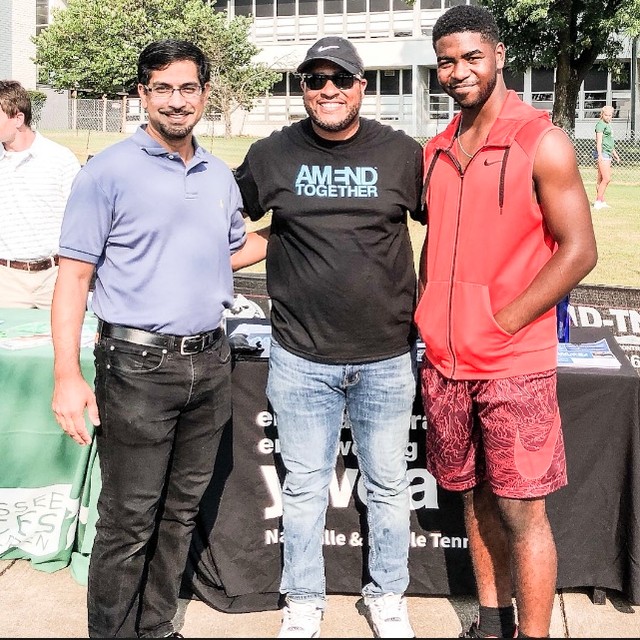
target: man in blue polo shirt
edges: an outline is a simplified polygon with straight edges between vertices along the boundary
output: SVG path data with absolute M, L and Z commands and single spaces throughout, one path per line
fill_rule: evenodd
M 178 637 L 171 623 L 177 608 L 180 583 L 200 499 L 211 478 L 222 429 L 231 415 L 230 348 L 221 325 L 224 309 L 233 303 L 233 281 L 229 257 L 246 243 L 241 197 L 229 167 L 199 146 L 191 132 L 203 113 L 209 93 L 210 66 L 201 50 L 189 42 L 168 40 L 150 43 L 138 59 L 138 92 L 149 119 L 134 135 L 94 156 L 77 175 L 65 212 L 60 241 L 60 267 L 52 304 L 55 382 L 52 407 L 60 426 L 80 445 L 92 442 L 84 420 L 85 409 L 95 429 L 102 479 L 96 530 L 88 576 L 88 625 L 90 637 Z M 82 377 L 78 359 L 81 328 L 94 269 L 96 278 L 91 307 L 99 319 L 95 355 L 96 369 L 95 392 Z

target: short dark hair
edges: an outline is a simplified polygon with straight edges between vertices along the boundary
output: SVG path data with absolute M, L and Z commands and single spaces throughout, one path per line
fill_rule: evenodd
M 210 63 L 203 51 L 196 45 L 190 42 L 182 40 L 167 39 L 152 42 L 143 49 L 138 58 L 137 75 L 139 83 L 146 86 L 149 82 L 152 72 L 164 69 L 174 62 L 186 60 L 194 62 L 197 67 L 200 85 L 204 87 L 205 83 L 209 81 L 211 72 Z
M 458 5 L 449 9 L 436 20 L 432 33 L 432 41 L 434 45 L 442 37 L 457 33 L 466 32 L 480 33 L 483 39 L 494 44 L 500 42 L 499 30 L 493 14 L 486 8 L 473 5 Z
M 5 114 L 10 118 L 14 117 L 19 113 L 23 113 L 24 117 L 24 123 L 28 128 L 31 124 L 32 118 L 32 110 L 31 99 L 29 93 L 18 81 L 12 80 L 0 80 L 0 107 Z

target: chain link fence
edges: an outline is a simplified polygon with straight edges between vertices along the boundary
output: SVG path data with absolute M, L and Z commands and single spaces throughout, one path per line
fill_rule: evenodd
M 135 98 L 124 98 L 118 100 L 70 99 L 63 93 L 48 91 L 46 101 L 39 114 L 38 127 L 43 130 L 77 130 L 113 132 L 133 131 L 138 124 L 144 121 L 144 112 L 140 104 L 140 100 Z M 620 163 L 613 162 L 614 179 L 618 184 L 640 185 L 640 142 L 629 140 L 616 140 L 616 149 L 620 157 Z M 595 184 L 596 174 L 596 166 L 593 154 L 595 147 L 595 139 L 578 139 L 573 140 L 580 169 L 585 184 Z M 419 142 L 425 144 L 428 138 L 418 138 Z
M 619 140 L 614 144 L 620 158 L 620 162 L 612 161 L 612 173 L 614 181 L 618 184 L 635 185 L 640 185 L 640 143 L 629 140 Z M 596 178 L 596 162 L 593 156 L 595 149 L 595 140 L 579 139 L 574 139 L 574 144 L 579 165 L 583 180 L 587 184 L 595 184 Z
M 107 132 L 123 132 L 128 131 L 144 120 L 144 113 L 141 107 L 139 99 L 126 97 L 119 99 L 87 99 L 83 98 L 71 99 L 64 93 L 48 91 L 46 101 L 40 111 L 37 124 L 39 129 L 59 131 L 68 130 L 81 130 Z
M 640 142 L 634 142 L 630 140 L 619 140 L 614 144 L 620 157 L 620 162 L 614 162 L 612 166 L 614 179 L 617 184 L 640 185 Z M 595 134 L 593 139 L 572 138 L 575 149 L 581 175 L 585 184 L 595 184 L 597 172 L 595 160 L 593 156 L 595 149 Z M 429 138 L 418 138 L 419 143 L 425 145 Z

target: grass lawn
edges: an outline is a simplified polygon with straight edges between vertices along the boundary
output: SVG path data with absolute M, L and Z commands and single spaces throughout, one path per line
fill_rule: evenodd
M 591 211 L 598 247 L 599 256 L 598 263 L 594 269 L 584 280 L 584 284 L 599 284 L 640 287 L 640 186 L 625 186 L 615 184 L 615 173 L 614 180 L 606 190 L 606 199 L 611 208 Z M 586 185 L 590 200 L 594 199 L 595 183 Z
M 125 138 L 128 134 L 83 130 L 76 131 L 40 131 L 43 135 L 68 147 L 75 153 L 81 164 L 85 163 L 89 155 L 94 155 L 106 147 Z M 255 138 L 240 136 L 227 139 L 219 137 L 207 136 L 197 136 L 200 143 L 210 152 L 224 160 L 232 167 L 239 166 L 248 148 Z
M 598 266 L 584 279 L 583 284 L 604 284 L 613 286 L 640 287 L 640 184 L 616 184 L 615 167 L 612 184 L 608 188 L 606 198 L 612 208 L 592 212 L 599 253 Z M 125 134 L 90 131 L 41 131 L 44 135 L 70 148 L 83 164 L 88 156 L 123 138 Z M 222 159 L 231 167 L 236 167 L 242 160 L 248 148 L 255 138 L 239 136 L 228 139 L 217 137 L 199 137 L 199 142 L 209 151 Z M 410 223 L 410 230 L 417 262 L 424 235 L 424 228 L 416 223 Z M 585 184 L 590 200 L 594 199 L 595 185 L 593 176 L 585 172 Z M 263 262 L 242 271 L 255 273 L 265 271 Z M 262 225 L 249 224 L 249 229 L 255 229 Z

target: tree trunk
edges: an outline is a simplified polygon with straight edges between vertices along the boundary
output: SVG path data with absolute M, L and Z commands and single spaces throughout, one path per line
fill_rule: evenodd
M 572 136 L 575 132 L 575 113 L 578 102 L 580 88 L 582 81 L 575 69 L 571 67 L 568 59 L 560 57 L 558 61 L 558 65 L 556 69 L 555 90 L 555 97 L 553 106 L 552 117 L 553 122 Z
M 121 96 L 121 118 L 120 129 L 122 133 L 126 133 L 128 99 L 128 97 L 126 94 Z
M 231 116 L 232 112 L 228 104 L 225 104 L 223 110 L 224 128 L 225 134 L 224 132 L 224 137 L 228 139 L 232 137 L 232 129 Z
M 105 132 L 107 131 L 107 114 L 108 100 L 106 94 L 102 94 L 102 131 Z
M 78 98 L 78 93 L 76 89 L 73 89 L 71 93 L 72 100 L 71 105 L 71 118 L 72 122 L 71 127 L 73 131 L 77 130 L 77 120 Z
M 555 96 L 552 114 L 553 123 L 562 128 L 571 135 L 575 135 L 575 121 L 581 84 L 597 59 L 597 54 L 594 48 L 585 50 L 578 60 L 571 59 L 568 53 L 559 55 L 556 68 L 555 91 Z

